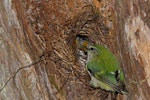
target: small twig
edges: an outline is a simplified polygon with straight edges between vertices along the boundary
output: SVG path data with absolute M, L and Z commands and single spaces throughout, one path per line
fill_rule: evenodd
M 133 81 L 132 80 L 133 84 L 137 84 L 139 87 L 141 85 L 148 80 L 150 76 L 148 76 L 148 77 L 144 79 L 139 81 L 140 82 Z
M 60 92 L 62 90 L 68 81 L 69 79 L 70 73 L 67 78 L 63 84 L 60 88 Z
M 41 59 L 33 63 L 22 67 L 16 70 L 18 71 L 14 72 L 12 76 L 8 79 L 0 90 L 0 92 L 6 87 L 8 83 L 11 79 L 16 77 L 17 73 L 23 69 L 31 67 L 33 65 L 35 65 L 40 62 L 45 60 L 46 59 Z

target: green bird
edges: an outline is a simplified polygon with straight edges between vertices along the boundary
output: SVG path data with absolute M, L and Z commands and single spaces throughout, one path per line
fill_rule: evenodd
M 87 67 L 86 65 L 89 74 L 91 78 L 90 84 L 94 87 L 96 88 L 100 87 L 100 88 L 105 90 L 108 91 L 116 92 L 122 94 L 127 94 L 127 90 L 125 89 L 124 78 L 124 74 L 120 66 L 119 62 L 115 56 L 109 49 L 104 47 L 104 46 L 93 44 L 95 45 L 89 45 L 88 48 L 87 55 L 88 53 L 87 60 Z

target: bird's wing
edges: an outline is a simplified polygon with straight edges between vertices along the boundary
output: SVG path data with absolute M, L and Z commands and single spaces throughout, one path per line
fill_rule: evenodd
M 121 88 L 122 85 L 118 82 L 117 81 L 114 74 L 107 74 L 95 73 L 95 75 L 94 75 L 96 79 L 97 79 L 102 82 L 108 85 L 114 89 L 116 91 L 120 93 L 122 93 L 122 86 Z

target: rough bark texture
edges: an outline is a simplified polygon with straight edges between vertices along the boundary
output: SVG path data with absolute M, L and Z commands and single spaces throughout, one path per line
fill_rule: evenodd
M 44 0 L 1 0 L 0 3 L 0 100 L 81 100 L 109 100 L 113 99 L 124 100 L 148 100 L 150 97 L 150 29 L 150 0 Z M 76 51 L 75 36 L 78 34 L 85 34 L 94 42 L 109 47 L 119 60 L 125 74 L 126 86 L 129 93 L 128 95 L 119 95 L 116 97 L 111 93 L 98 89 L 94 89 L 89 86 L 89 81 L 90 79 L 88 74 L 85 70 L 85 65 L 79 60 L 79 56 Z

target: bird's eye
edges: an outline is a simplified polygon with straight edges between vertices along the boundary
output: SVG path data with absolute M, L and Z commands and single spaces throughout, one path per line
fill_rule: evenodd
M 91 47 L 90 50 L 94 50 L 95 49 Z

